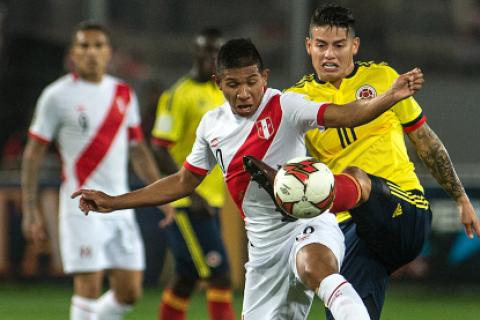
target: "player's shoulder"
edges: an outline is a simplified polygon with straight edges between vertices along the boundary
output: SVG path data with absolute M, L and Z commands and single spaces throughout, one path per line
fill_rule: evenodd
M 314 74 L 307 74 L 303 76 L 302 76 L 300 80 L 299 80 L 292 86 L 288 88 L 283 91 L 284 93 L 291 92 L 303 93 L 312 85 L 316 83 L 315 76 Z
M 355 64 L 358 74 L 366 73 L 381 74 L 397 74 L 397 73 L 394 68 L 391 67 L 387 62 L 383 61 L 379 62 L 371 61 L 356 61 Z
M 176 80 L 176 81 L 166 90 L 172 94 L 176 94 L 185 92 L 190 91 L 194 83 L 191 78 L 185 75 Z
M 110 84 L 116 86 L 122 86 L 127 88 L 133 91 L 133 89 L 131 85 L 124 80 L 120 78 L 109 74 L 105 74 L 104 77 L 103 81 L 108 84 Z

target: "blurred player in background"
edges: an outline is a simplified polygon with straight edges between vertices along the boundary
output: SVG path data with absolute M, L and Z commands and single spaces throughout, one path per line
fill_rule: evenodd
M 122 319 L 142 293 L 142 271 L 144 267 L 144 251 L 140 233 L 132 210 L 126 210 L 110 216 L 96 215 L 87 218 L 80 211 L 76 202 L 71 200 L 69 195 L 80 188 L 103 188 L 114 194 L 128 192 L 128 155 L 136 173 L 145 183 L 155 181 L 159 175 L 153 156 L 148 149 L 141 132 L 137 98 L 132 90 L 126 83 L 105 73 L 112 54 L 108 31 L 100 24 L 86 21 L 78 25 L 72 36 L 70 55 L 75 71 L 62 77 L 45 88 L 38 100 L 22 164 L 23 230 L 27 240 L 42 241 L 47 237 L 42 216 L 38 208 L 38 171 L 49 143 L 55 140 L 58 145 L 63 164 L 63 179 L 60 192 L 59 238 L 64 271 L 69 274 L 73 274 L 74 294 L 71 301 L 70 320 L 99 319 Z M 109 276 L 110 290 L 101 295 L 104 274 Z
M 216 164 L 220 166 L 231 195 L 243 216 L 248 239 L 249 260 L 246 266 L 246 280 L 242 316 L 244 320 L 306 319 L 315 293 L 319 296 L 332 312 L 337 320 L 357 320 L 370 319 L 361 299 L 350 284 L 338 272 L 344 256 L 344 238 L 333 214 L 325 213 L 314 218 L 286 222 L 277 211 L 269 194 L 251 182 L 249 173 L 244 169 L 245 154 L 264 160 L 270 166 L 282 165 L 291 158 L 305 155 L 304 133 L 310 128 L 353 126 L 367 122 L 400 100 L 411 95 L 422 86 L 423 76 L 420 70 L 416 69 L 400 77 L 386 94 L 367 101 L 359 100 L 345 106 L 318 103 L 307 100 L 303 95 L 292 93 L 281 94 L 278 90 L 267 88 L 269 70 L 264 68 L 261 57 L 251 41 L 244 39 L 233 39 L 223 45 L 218 54 L 216 69 L 216 80 L 227 101 L 219 107 L 206 113 L 198 126 L 196 139 L 191 152 L 179 171 L 144 188 L 119 196 L 113 197 L 99 191 L 82 189 L 71 196 L 80 196 L 80 206 L 86 214 L 91 210 L 106 212 L 122 208 L 156 205 L 172 201 L 192 193 Z M 337 206 L 349 208 L 365 198 L 354 181 L 347 178 L 348 186 L 342 196 L 336 196 Z
M 174 223 L 168 226 L 166 230 L 169 247 L 172 251 L 175 259 L 175 277 L 163 294 L 158 317 L 164 320 L 174 320 L 185 319 L 190 298 L 198 280 L 206 280 L 208 286 L 206 294 L 210 319 L 215 320 L 234 319 L 229 262 L 222 239 L 219 212 L 224 203 L 224 185 L 220 169 L 217 165 L 192 195 L 172 203 L 177 209 Z M 220 31 L 216 29 L 207 28 L 195 36 L 193 46 L 193 66 L 189 73 L 181 78 L 168 90 L 163 93 L 159 100 L 156 119 L 152 134 L 152 145 L 158 160 L 158 165 L 163 173 L 170 174 L 177 172 L 190 152 L 195 140 L 195 132 L 202 117 L 206 112 L 220 106 L 224 101 L 223 94 L 212 79 L 215 68 L 215 60 L 219 49 L 223 42 Z
M 390 180 L 372 179 L 371 201 L 353 210 L 338 214 L 337 218 L 346 237 L 347 253 L 341 272 L 359 292 L 373 319 L 379 319 L 389 275 L 398 268 L 412 260 L 418 255 L 430 230 L 431 216 L 428 203 L 423 194 L 423 189 L 414 171 L 414 166 L 408 157 L 404 139 L 404 133 L 410 139 L 418 154 L 438 182 L 457 203 L 461 220 L 470 239 L 475 234 L 480 235 L 480 224 L 474 209 L 455 171 L 444 145 L 426 122 L 426 118 L 416 100 L 411 97 L 401 101 L 391 109 L 372 121 L 362 126 L 310 131 L 306 136 L 307 147 L 311 154 L 329 166 L 334 173 L 342 172 L 347 166 L 356 166 L 371 174 Z M 344 103 L 361 99 L 369 99 L 384 93 L 398 77 L 397 72 L 385 63 L 354 62 L 353 57 L 359 51 L 360 39 L 355 35 L 354 18 L 349 9 L 336 5 L 327 5 L 313 12 L 306 41 L 306 49 L 311 59 L 316 74 L 306 76 L 288 91 L 306 94 L 312 101 L 329 101 L 335 103 Z

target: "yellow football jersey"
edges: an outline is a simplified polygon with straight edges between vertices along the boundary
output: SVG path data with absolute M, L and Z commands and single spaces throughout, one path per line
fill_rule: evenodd
M 170 154 L 180 168 L 191 150 L 195 140 L 197 127 L 203 115 L 208 111 L 224 103 L 224 99 L 223 95 L 214 82 L 210 81 L 204 82 L 198 82 L 186 76 L 178 80 L 170 89 L 165 91 L 159 99 L 155 123 L 152 132 L 152 143 L 169 147 Z M 196 190 L 199 194 L 207 200 L 211 206 L 219 207 L 223 206 L 224 200 L 224 187 L 223 176 L 217 165 Z M 189 198 L 184 198 L 172 203 L 177 207 L 184 207 L 190 205 Z
M 334 173 L 339 173 L 348 166 L 357 166 L 369 173 L 388 179 L 407 190 L 415 189 L 424 191 L 414 170 L 414 166 L 408 156 L 405 144 L 404 133 L 415 129 L 425 122 L 421 106 L 411 97 L 400 102 L 374 120 L 362 126 L 351 128 L 329 128 L 323 131 L 317 129 L 307 132 L 306 139 L 307 148 L 311 154 L 329 166 Z M 377 64 L 372 62 L 356 62 L 354 72 L 344 79 L 338 89 L 330 83 L 321 81 L 314 75 L 304 76 L 295 86 L 286 90 L 307 95 L 311 100 L 321 102 L 331 102 L 337 104 L 344 104 L 359 99 L 373 97 L 381 94 L 389 89 L 398 76 L 396 71 L 384 63 Z

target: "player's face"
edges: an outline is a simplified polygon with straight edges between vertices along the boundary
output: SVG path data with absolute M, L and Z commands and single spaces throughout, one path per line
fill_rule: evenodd
M 96 82 L 100 81 L 106 71 L 107 65 L 111 57 L 111 48 L 107 37 L 103 32 L 95 30 L 85 30 L 77 32 L 70 52 L 70 56 L 74 65 L 75 72 L 77 72 L 80 77 L 86 80 Z
M 312 64 L 318 77 L 323 81 L 330 82 L 338 88 L 342 80 L 352 72 L 354 68 L 353 56 L 358 52 L 360 42 L 359 38 L 349 35 L 346 28 L 326 26 L 316 26 L 310 29 L 310 37 L 306 37 L 306 49 L 311 58 Z
M 195 59 L 197 60 L 197 64 L 199 68 L 200 73 L 204 76 L 210 78 L 215 70 L 215 62 L 216 58 L 221 46 L 224 42 L 222 38 L 200 36 L 195 39 Z
M 260 71 L 257 65 L 246 66 L 246 67 L 226 69 L 222 70 L 220 75 L 215 78 L 218 85 L 231 107 L 232 112 L 237 115 L 243 117 L 251 117 L 256 111 L 260 104 L 267 86 L 267 83 L 269 70 L 267 69 Z

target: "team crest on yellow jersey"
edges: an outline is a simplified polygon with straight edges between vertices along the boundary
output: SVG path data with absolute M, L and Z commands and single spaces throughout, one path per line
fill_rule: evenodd
M 377 92 L 376 92 L 375 88 L 369 85 L 364 85 L 357 89 L 356 94 L 356 98 L 359 99 L 368 99 L 373 98 L 377 96 Z

